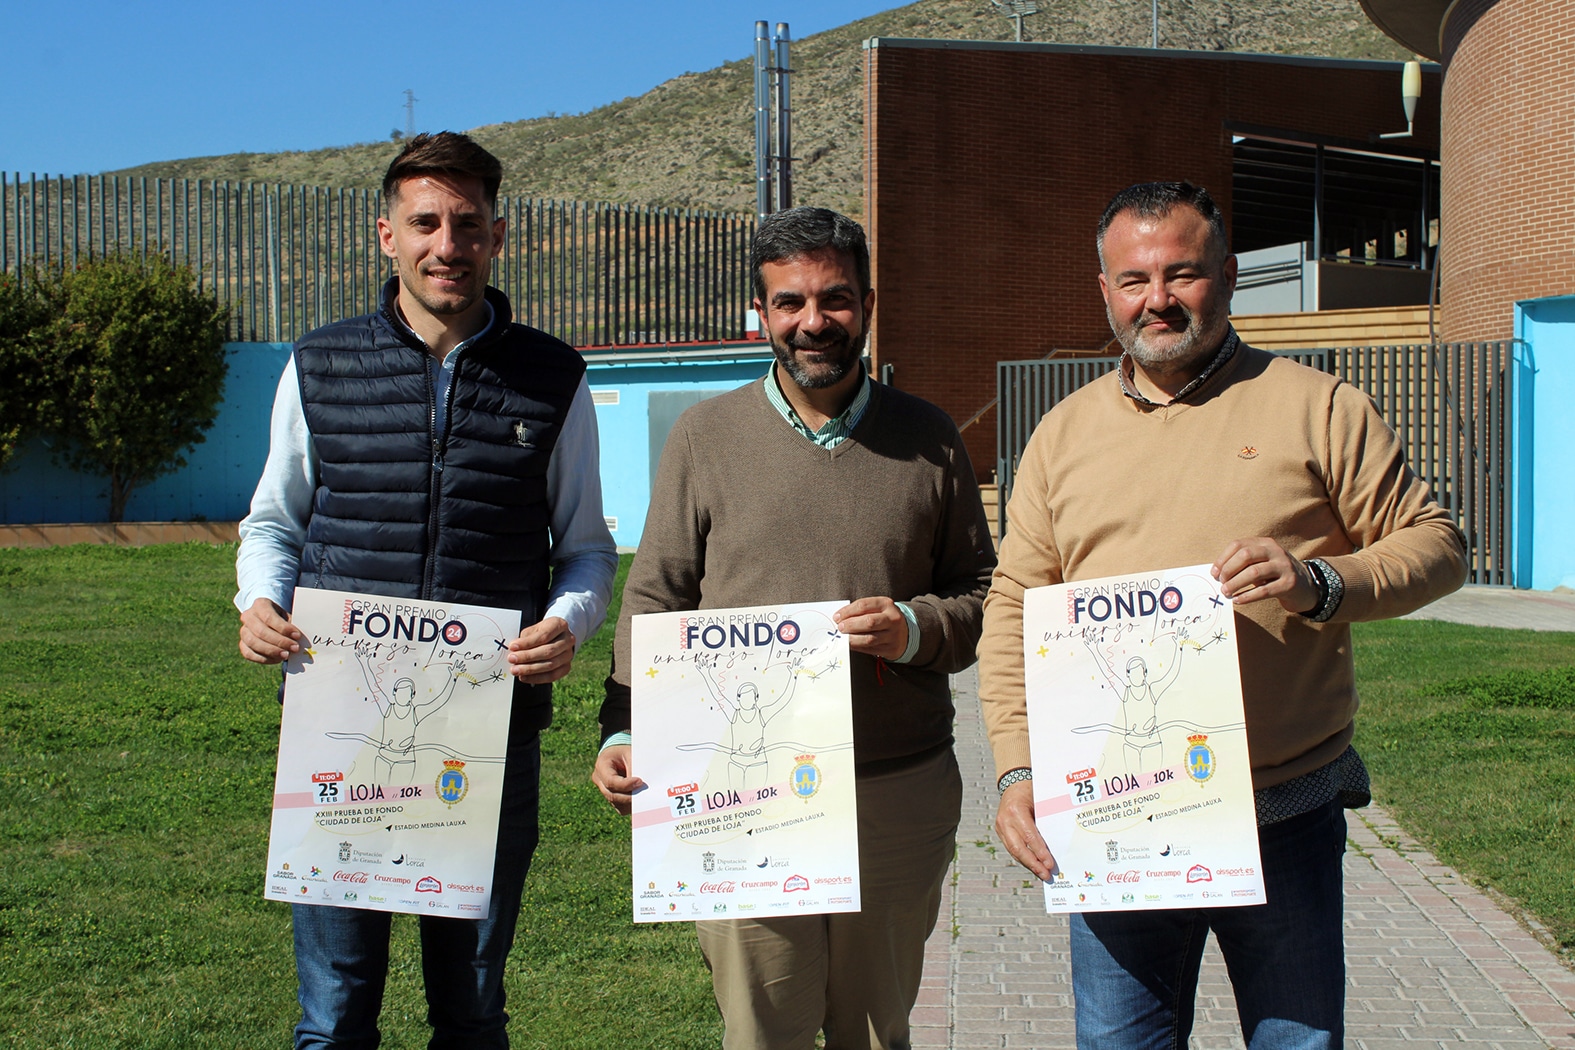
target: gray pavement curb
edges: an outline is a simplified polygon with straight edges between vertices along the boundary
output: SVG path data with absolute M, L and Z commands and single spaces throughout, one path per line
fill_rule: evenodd
M 1514 1050 L 1548 1047 L 1575 1050 L 1575 975 L 1493 901 L 1407 836 L 1379 806 L 1350 814 L 1346 860 L 1347 1046 L 1368 1050 L 1469 1044 Z M 979 713 L 976 674 L 971 670 L 952 679 L 957 699 L 957 752 L 964 783 L 963 817 L 936 930 L 928 943 L 920 999 L 912 1017 L 914 1050 L 1067 1047 L 1075 1045 L 1065 919 L 1044 914 L 1041 891 L 999 847 L 994 835 L 994 770 Z M 1243 1047 L 1228 976 L 1211 940 L 1199 984 L 1192 1050 Z

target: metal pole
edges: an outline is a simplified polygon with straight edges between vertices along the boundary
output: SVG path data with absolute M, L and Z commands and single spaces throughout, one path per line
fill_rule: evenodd
M 770 45 L 767 21 L 761 20 L 755 23 L 755 109 L 757 220 L 762 221 L 772 212 L 770 176 L 770 94 L 769 81 Z
M 776 90 L 776 169 L 775 206 L 778 211 L 792 206 L 791 175 L 792 154 L 791 141 L 790 94 L 789 27 L 785 22 L 776 24 L 776 67 L 774 71 Z
M 1159 8 L 1158 0 L 1152 0 L 1152 46 L 1155 50 L 1159 48 Z

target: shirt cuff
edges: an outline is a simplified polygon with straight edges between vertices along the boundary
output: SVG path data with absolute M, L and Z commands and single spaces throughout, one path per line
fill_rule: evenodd
M 907 644 L 902 654 L 891 661 L 900 664 L 906 664 L 912 661 L 917 653 L 920 643 L 919 629 L 916 615 L 908 604 L 901 602 L 895 602 L 896 607 L 902 614 L 907 624 Z
M 599 753 L 610 747 L 619 746 L 632 746 L 632 734 L 627 731 L 623 731 L 612 734 L 601 746 Z

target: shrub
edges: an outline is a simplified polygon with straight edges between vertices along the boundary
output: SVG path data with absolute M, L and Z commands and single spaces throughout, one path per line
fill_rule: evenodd
M 130 493 L 137 487 L 186 464 L 184 453 L 201 441 L 217 415 L 227 366 L 223 347 L 228 312 L 197 287 L 193 272 L 157 254 L 144 258 L 115 255 L 45 273 L 37 284 L 52 306 L 47 324 L 35 330 L 33 386 L 48 393 L 37 399 L 40 429 L 62 441 L 57 456 L 74 469 L 108 477 L 109 521 L 121 522 Z

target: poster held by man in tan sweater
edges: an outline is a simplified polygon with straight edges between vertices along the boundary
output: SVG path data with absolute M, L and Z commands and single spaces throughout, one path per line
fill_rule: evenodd
M 1024 592 L 1023 649 L 1037 826 L 1057 863 L 1043 885 L 1047 912 L 1250 906 L 1264 899 L 1238 663 L 1236 619 L 1205 564 L 1032 588 Z
M 1406 463 L 1400 443 L 1367 396 L 1339 379 L 1240 343 L 1227 318 L 1238 267 L 1229 251 L 1223 215 L 1206 192 L 1187 183 L 1148 183 L 1117 193 L 1097 225 L 1098 283 L 1123 352 L 1119 367 L 1063 400 L 1040 421 L 1019 463 L 980 646 L 980 696 L 999 774 L 998 834 L 1013 857 L 1041 880 L 1057 865 L 1035 825 L 1024 686 L 1023 595 L 1028 588 L 1142 571 L 1149 566 L 1205 564 L 1234 608 L 1266 904 L 1236 908 L 1189 908 L 1073 914 L 1069 921 L 1078 1046 L 1091 1049 L 1186 1044 L 1205 939 L 1213 933 L 1227 962 L 1247 1045 L 1338 1047 L 1344 1037 L 1343 862 L 1346 808 L 1369 802 L 1368 774 L 1351 744 L 1357 707 L 1350 623 L 1403 615 L 1457 588 L 1465 579 L 1464 537 Z

